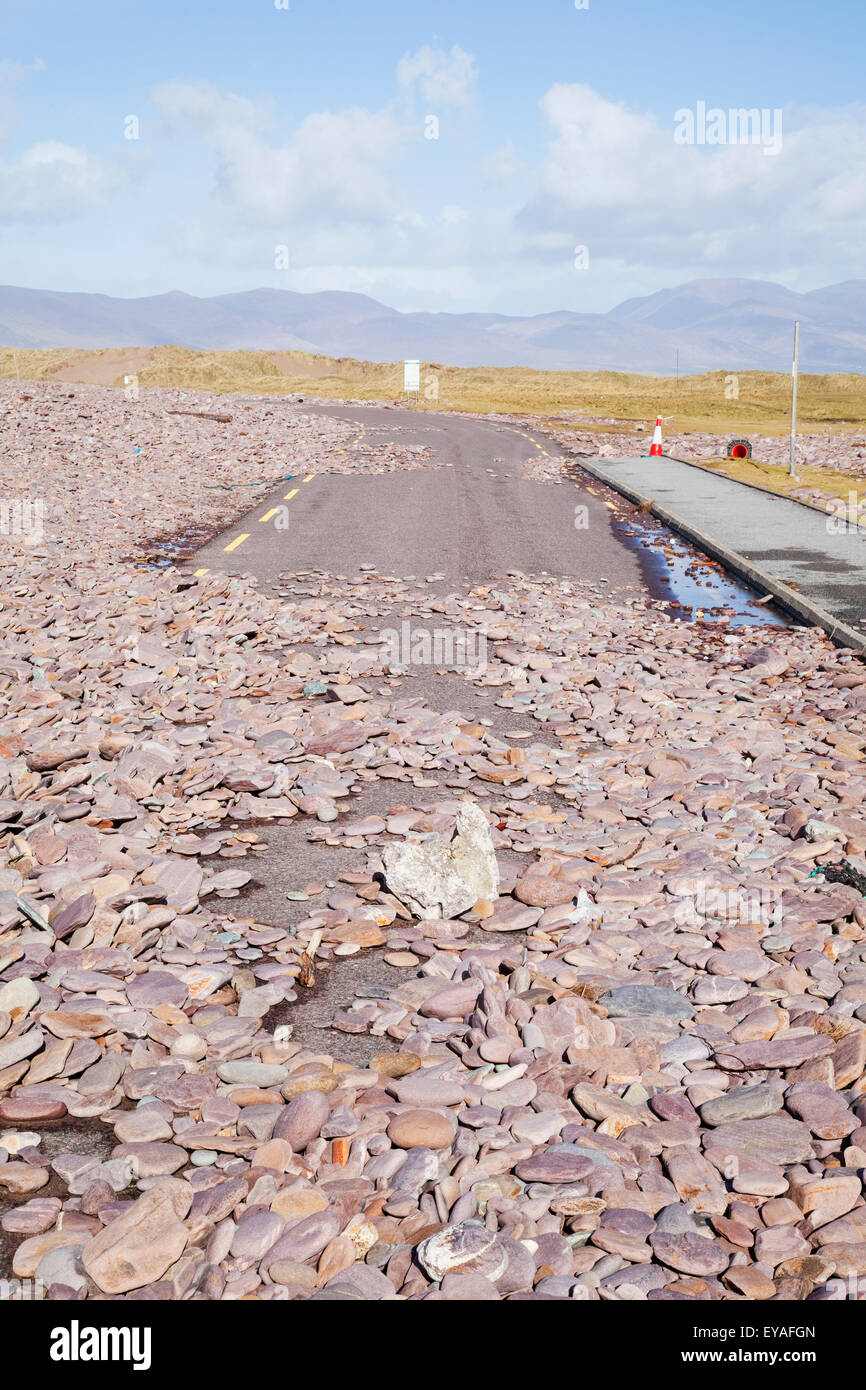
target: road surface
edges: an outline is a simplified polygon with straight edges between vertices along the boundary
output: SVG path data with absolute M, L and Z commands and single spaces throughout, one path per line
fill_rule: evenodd
M 559 451 L 545 439 L 499 422 L 407 409 L 316 406 L 311 411 L 357 422 L 357 446 L 394 441 L 428 446 L 434 455 L 419 469 L 377 474 L 321 473 L 279 485 L 228 531 L 197 552 L 195 567 L 251 573 L 266 582 L 274 582 L 280 573 L 317 569 L 354 575 L 364 563 L 396 576 L 443 574 L 445 583 L 486 582 L 510 570 L 578 577 L 591 582 L 606 581 L 605 592 L 632 596 L 648 592 L 639 556 L 613 529 L 619 509 L 596 483 L 590 491 L 568 480 L 542 485 L 523 479 L 523 463 L 530 457 L 541 460 Z

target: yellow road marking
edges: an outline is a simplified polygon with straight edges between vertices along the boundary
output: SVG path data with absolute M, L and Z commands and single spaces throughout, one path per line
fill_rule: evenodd
M 284 500 L 291 500 L 297 493 L 299 489 L 295 488 L 288 493 L 284 495 Z
M 210 571 L 207 567 L 198 569 L 194 573 L 194 577 L 201 577 L 205 575 Z
M 310 473 L 304 477 L 303 482 L 306 483 L 313 479 L 314 474 Z
M 277 513 L 277 509 L 275 506 L 265 513 L 260 519 L 260 524 L 267 523 Z
M 515 427 L 505 426 L 504 428 L 518 435 L 532 443 L 539 451 L 547 457 L 552 457 L 538 442 L 534 437 L 525 435 L 523 431 Z
M 243 533 L 236 538 L 224 547 L 224 552 L 229 552 L 234 550 L 240 546 L 249 536 L 249 533 Z

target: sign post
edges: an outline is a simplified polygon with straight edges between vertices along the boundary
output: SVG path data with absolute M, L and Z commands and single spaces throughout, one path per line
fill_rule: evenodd
M 795 478 L 796 448 L 796 421 L 798 374 L 799 340 L 799 321 L 795 321 L 794 332 L 794 347 L 792 373 L 792 395 L 791 418 L 790 453 L 789 475 Z
M 411 400 L 413 393 L 417 403 L 420 392 L 420 360 L 404 360 L 404 390 L 407 396 L 407 400 Z

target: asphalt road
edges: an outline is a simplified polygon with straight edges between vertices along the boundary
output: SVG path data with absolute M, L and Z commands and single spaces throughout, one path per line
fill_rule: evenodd
M 443 576 L 430 590 L 489 581 L 510 571 L 566 576 L 603 584 L 603 593 L 625 596 L 648 593 L 646 560 L 613 529 L 616 518 L 633 510 L 592 480 L 589 491 L 568 480 L 544 485 L 523 479 L 523 463 L 529 458 L 545 459 L 549 441 L 504 424 L 410 409 L 315 406 L 310 411 L 358 422 L 350 450 L 390 442 L 429 446 L 433 454 L 420 469 L 377 474 L 320 473 L 283 483 L 194 557 L 190 568 L 253 574 L 267 588 L 282 588 L 280 576 L 313 569 L 353 578 L 362 565 L 373 565 L 381 574 Z M 348 869 L 363 869 L 366 856 L 311 844 L 300 816 L 297 822 L 256 828 L 271 850 L 257 862 L 254 881 L 238 900 L 237 909 L 269 924 L 304 916 L 306 905 L 287 903 L 286 889 L 314 879 L 327 883 Z M 315 990 L 287 1013 L 297 1039 L 318 1048 L 334 1010 L 348 1005 L 357 989 L 393 984 L 392 973 L 378 951 L 366 952 L 348 969 L 322 967 Z M 486 718 L 494 726 L 538 732 L 530 716 L 498 709 L 489 690 L 429 666 L 413 668 L 404 676 L 401 695 L 422 698 L 432 709 L 461 711 L 467 719 Z M 359 1065 L 392 1044 L 386 1039 L 327 1032 L 328 1050 Z M 364 782 L 352 799 L 352 815 L 383 814 L 402 796 L 390 782 Z M 586 508 L 585 529 L 575 527 L 575 507 Z
M 443 574 L 445 583 L 484 582 L 512 570 L 606 581 L 605 593 L 648 593 L 637 553 L 616 534 L 611 524 L 619 509 L 595 485 L 591 493 L 569 481 L 541 485 L 523 479 L 524 460 L 546 457 L 549 441 L 507 425 L 454 415 L 402 409 L 316 405 L 310 411 L 358 422 L 357 448 L 393 441 L 430 446 L 433 455 L 421 469 L 377 474 L 321 473 L 280 485 L 226 532 L 197 552 L 195 567 L 250 574 L 272 584 L 281 573 L 318 569 L 352 576 L 364 563 L 398 576 Z M 585 506 L 585 518 L 574 510 Z
M 314 569 L 350 579 L 366 564 L 387 575 L 442 576 L 431 590 L 455 588 L 465 583 L 486 583 L 510 571 L 561 576 L 599 585 L 600 592 L 623 597 L 666 595 L 659 573 L 670 538 L 664 528 L 648 530 L 653 555 L 628 538 L 619 520 L 644 521 L 632 506 L 594 480 L 539 483 L 525 480 L 522 467 L 528 458 L 542 461 L 557 449 L 545 437 L 499 422 L 407 409 L 316 405 L 309 410 L 357 422 L 357 432 L 348 447 L 362 453 L 368 446 L 390 442 L 429 446 L 432 455 L 420 469 L 379 474 L 320 473 L 283 483 L 193 558 L 190 568 L 253 574 L 267 588 L 282 589 L 281 576 Z M 342 871 L 364 868 L 366 853 L 310 843 L 303 817 L 291 823 L 256 828 L 270 850 L 257 861 L 254 882 L 245 889 L 235 908 L 268 924 L 303 917 L 307 905 L 287 902 L 286 890 L 312 880 L 332 883 Z M 349 969 L 322 967 L 313 993 L 271 1023 L 291 1020 L 295 1038 L 319 1049 L 332 1013 L 350 1002 L 356 990 L 393 983 L 393 974 L 375 950 L 353 959 Z M 536 737 L 539 728 L 531 716 L 499 708 L 489 688 L 473 684 L 456 673 L 439 674 L 433 666 L 411 667 L 401 682 L 400 696 L 421 697 L 431 709 L 460 711 L 468 720 L 487 719 L 494 730 L 519 728 Z M 364 781 L 351 798 L 351 815 L 384 814 L 407 793 L 388 781 Z M 337 1056 L 360 1064 L 392 1044 L 386 1039 L 327 1032 L 327 1048 Z M 441 798 L 444 788 L 419 797 L 421 803 Z

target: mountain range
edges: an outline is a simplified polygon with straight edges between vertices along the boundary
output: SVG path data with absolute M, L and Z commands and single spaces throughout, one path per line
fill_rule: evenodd
M 701 279 L 625 301 L 606 313 L 552 312 L 526 317 L 489 313 L 399 312 L 365 295 L 339 291 L 304 293 L 266 288 L 201 298 L 177 291 L 132 300 L 99 294 L 0 286 L 0 344 L 22 348 L 106 348 L 174 344 L 196 349 L 300 350 L 330 356 L 385 361 L 413 358 L 456 366 L 525 367 L 559 370 L 616 370 L 672 375 L 678 352 L 680 374 L 717 370 L 791 371 L 793 320 L 801 321 L 801 370 L 818 373 L 866 372 L 866 280 L 853 280 L 800 294 L 773 282 L 753 279 Z

